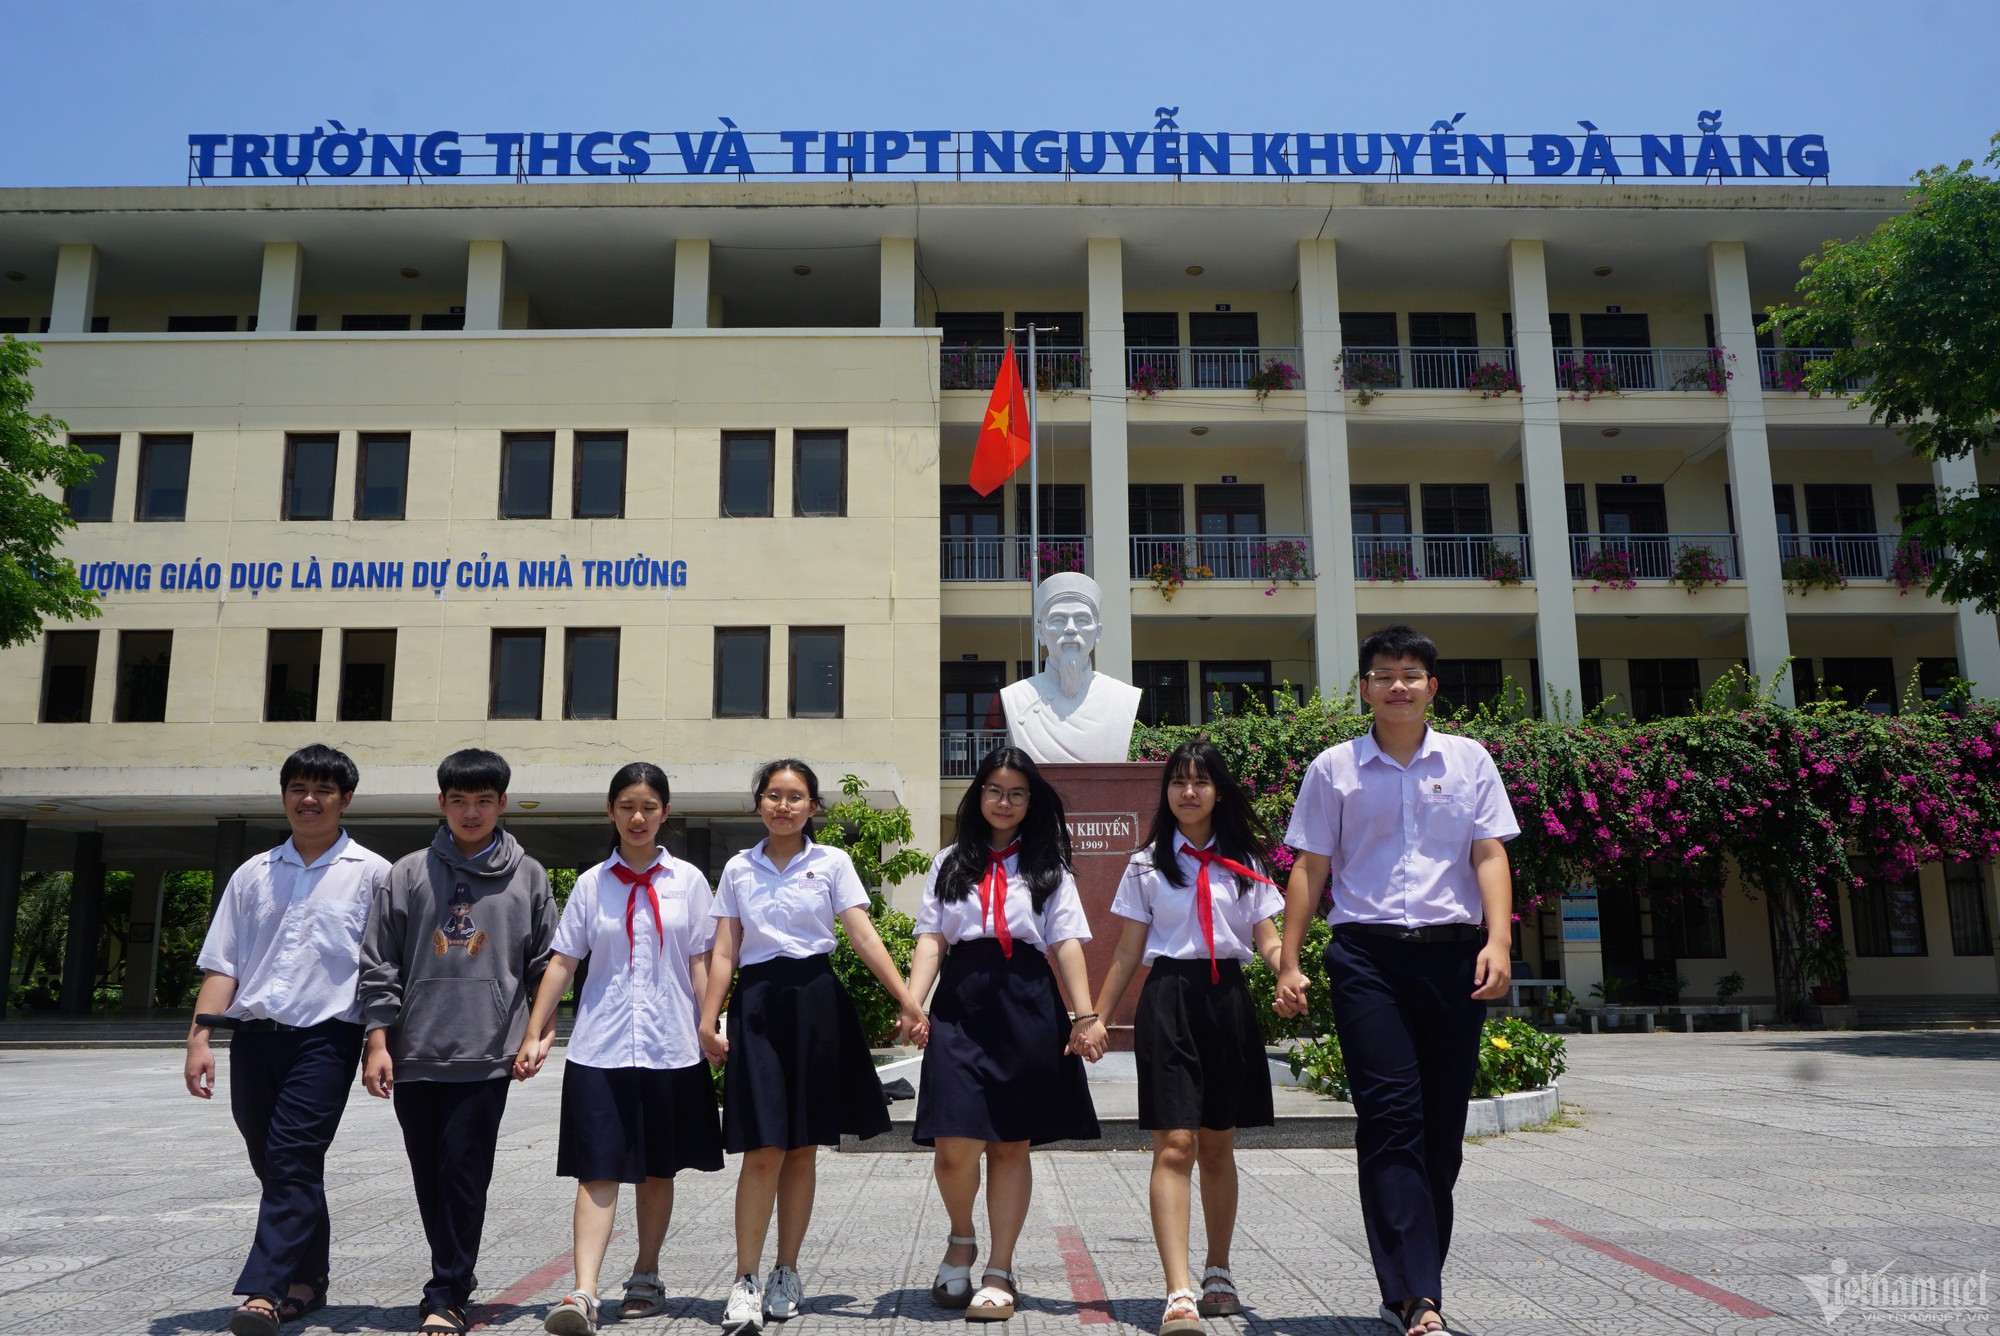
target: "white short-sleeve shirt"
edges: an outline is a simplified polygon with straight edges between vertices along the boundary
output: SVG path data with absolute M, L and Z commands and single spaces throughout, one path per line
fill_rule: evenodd
M 738 965 L 752 965 L 780 957 L 801 958 L 832 953 L 836 947 L 835 926 L 837 915 L 850 908 L 868 906 L 869 898 L 846 851 L 810 841 L 782 870 L 769 858 L 767 839 L 729 859 L 717 884 L 713 916 L 738 919 L 742 932 Z
M 1186 842 L 1176 838 L 1176 858 L 1186 880 L 1176 887 L 1154 867 L 1151 848 L 1133 854 L 1114 896 L 1110 911 L 1121 918 L 1149 924 L 1143 963 L 1162 958 L 1191 961 L 1209 959 L 1208 943 L 1202 932 L 1197 903 L 1200 863 L 1182 850 Z M 1278 887 L 1253 880 L 1239 892 L 1239 878 L 1223 866 L 1211 865 L 1210 880 L 1215 960 L 1248 960 L 1254 958 L 1254 926 L 1284 909 L 1284 897 Z
M 1063 940 L 1090 941 L 1092 936 L 1073 876 L 1066 870 L 1058 887 L 1049 897 L 1039 915 L 1034 912 L 1029 884 L 1021 875 L 1016 855 L 1003 863 L 1007 878 L 1006 917 L 1012 941 L 1046 949 Z M 916 918 L 916 934 L 941 934 L 948 945 L 994 936 L 992 915 L 983 914 L 976 876 L 967 895 L 950 904 L 939 900 L 936 887 L 948 848 L 934 858 Z
M 702 872 L 659 847 L 655 856 L 663 866 L 653 883 L 659 903 L 658 925 L 643 887 L 629 887 L 610 870 L 624 861 L 618 854 L 579 876 L 562 914 L 552 949 L 564 955 L 590 959 L 566 1060 L 597 1068 L 680 1069 L 704 1061 L 697 1037 L 699 1007 L 689 967 L 690 958 L 711 950 L 714 933 L 711 890 Z M 632 941 L 627 940 L 627 904 L 632 905 Z
M 289 838 L 266 855 L 248 860 L 230 877 L 208 928 L 198 960 L 199 967 L 237 980 L 236 994 L 225 1015 L 241 1020 L 268 1020 L 300 1028 L 336 1019 L 359 1023 L 361 1015 L 356 998 L 362 938 L 376 889 L 388 879 L 390 863 L 342 833 L 331 848 L 307 865 Z

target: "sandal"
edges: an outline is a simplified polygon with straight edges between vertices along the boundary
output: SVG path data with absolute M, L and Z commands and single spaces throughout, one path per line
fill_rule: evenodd
M 267 1297 L 259 1295 L 250 1297 L 233 1312 L 227 1329 L 234 1336 L 279 1336 L 282 1319 L 277 1303 Z
M 598 1328 L 598 1312 L 596 1296 L 588 1292 L 575 1290 L 566 1295 L 549 1313 L 544 1322 L 544 1330 L 557 1336 L 596 1336 Z
M 620 1318 L 626 1320 L 650 1317 L 665 1311 L 668 1299 L 658 1273 L 635 1273 L 625 1282 L 624 1293 L 620 1308 Z
M 1379 1308 L 1379 1316 L 1401 1336 L 1406 1336 L 1412 1326 L 1416 1326 L 1428 1336 L 1450 1336 L 1439 1305 L 1430 1299 L 1420 1297 L 1407 1300 L 1401 1305 L 1400 1312 L 1385 1303 Z M 1433 1316 L 1437 1321 L 1437 1326 L 1423 1325 Z
M 966 1311 L 966 1322 L 994 1322 L 1010 1320 L 1015 1314 L 1018 1295 L 1015 1288 L 1016 1278 L 1014 1273 L 989 1267 L 983 1271 L 981 1287 L 972 1297 Z M 988 1277 L 998 1277 L 1006 1282 L 1006 1288 L 984 1283 Z
M 418 1305 L 419 1324 L 416 1331 L 434 1336 L 464 1336 L 471 1328 L 464 1308 L 452 1305 L 434 1305 L 426 1300 Z M 423 1325 L 426 1321 L 434 1317 L 441 1318 L 450 1325 L 439 1327 Z
M 1159 1336 L 1193 1336 L 1206 1330 L 1199 1316 L 1199 1297 L 1194 1290 L 1187 1288 L 1170 1291 L 1159 1329 Z
M 931 1297 L 937 1306 L 948 1309 L 965 1309 L 972 1300 L 971 1270 L 972 1262 L 960 1265 L 941 1262 L 931 1289 Z M 978 1240 L 972 1236 L 948 1235 L 948 1246 L 976 1246 Z
M 280 1300 L 277 1306 L 277 1313 L 281 1323 L 294 1322 L 325 1307 L 330 1277 L 323 1274 L 316 1282 L 295 1281 L 294 1284 L 307 1284 L 313 1293 L 303 1298 L 288 1294 Z
M 1202 1281 L 1202 1293 L 1197 1305 L 1201 1317 L 1236 1316 L 1244 1311 L 1229 1269 L 1219 1266 L 1210 1266 L 1205 1269 Z

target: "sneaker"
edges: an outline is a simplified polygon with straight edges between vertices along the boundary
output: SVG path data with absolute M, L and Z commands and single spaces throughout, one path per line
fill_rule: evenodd
M 763 1293 L 755 1274 L 745 1274 L 738 1279 L 729 1294 L 721 1324 L 723 1331 L 734 1336 L 756 1336 L 763 1311 Z
M 764 1314 L 770 1321 L 785 1321 L 799 1313 L 803 1303 L 803 1288 L 801 1279 L 794 1268 L 780 1265 L 771 1273 L 769 1285 L 764 1296 Z

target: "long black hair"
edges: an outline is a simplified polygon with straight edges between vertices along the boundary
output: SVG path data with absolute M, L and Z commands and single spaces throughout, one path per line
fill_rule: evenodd
M 809 839 L 813 838 L 816 829 L 812 821 L 812 813 L 821 809 L 821 795 L 817 775 L 807 763 L 797 758 L 782 758 L 765 763 L 755 775 L 751 789 L 754 810 L 761 801 L 761 796 L 767 786 L 777 773 L 788 771 L 797 774 L 803 783 L 810 800 L 807 819 L 802 828 L 802 834 Z
M 615 772 L 608 789 L 606 803 L 607 808 L 614 807 L 620 794 L 629 787 L 643 785 L 651 789 L 665 808 L 671 804 L 670 785 L 665 772 L 655 764 L 643 761 L 632 761 Z M 619 854 L 622 847 L 622 829 L 614 829 L 607 857 Z M 659 833 L 660 843 L 664 844 L 664 823 Z
M 1183 777 L 1209 780 L 1215 791 L 1213 821 L 1216 852 L 1270 876 L 1265 852 L 1270 846 L 1270 837 L 1251 805 L 1246 792 L 1230 772 L 1218 748 L 1205 737 L 1195 737 L 1176 748 L 1165 764 L 1157 810 L 1148 838 L 1154 868 L 1174 887 L 1186 886 L 1186 874 L 1175 853 L 1181 837 L 1171 802 L 1174 783 Z M 1246 888 L 1246 879 L 1238 878 L 1238 895 Z
M 1010 768 L 1026 777 L 1030 795 L 1027 814 L 1019 830 L 1021 846 L 1017 865 L 1029 887 L 1034 911 L 1039 913 L 1071 867 L 1071 854 L 1063 804 L 1059 795 L 1025 751 L 1005 745 L 993 750 L 982 760 L 957 810 L 955 843 L 941 858 L 936 885 L 939 900 L 949 904 L 967 897 L 984 877 L 993 833 L 981 807 L 981 791 L 996 771 Z

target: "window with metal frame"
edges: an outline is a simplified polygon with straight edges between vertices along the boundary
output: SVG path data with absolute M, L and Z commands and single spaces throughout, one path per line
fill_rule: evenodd
M 714 633 L 714 678 L 713 717 L 718 718 L 766 718 L 769 714 L 769 674 L 770 628 L 718 627 Z
M 502 434 L 498 514 L 501 519 L 552 519 L 554 449 L 554 432 L 510 432 Z
M 494 629 L 491 634 L 489 718 L 495 720 L 537 720 L 543 717 L 543 678 L 547 632 L 540 629 Z
M 769 517 L 773 515 L 775 434 L 768 431 L 729 431 L 722 434 L 722 489 L 719 513 L 724 517 Z
M 280 518 L 289 521 L 319 521 L 332 519 L 339 448 L 338 433 L 286 433 L 284 475 Z

